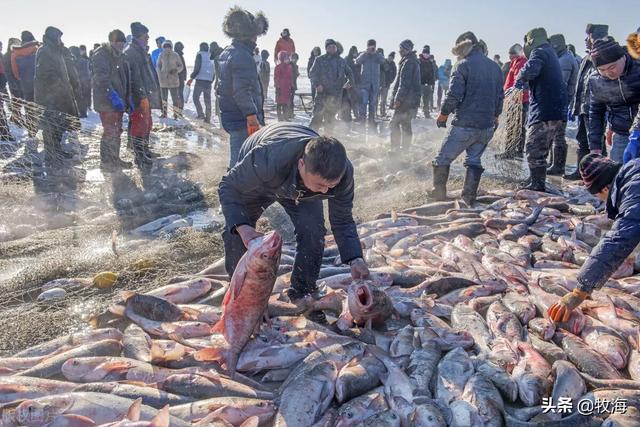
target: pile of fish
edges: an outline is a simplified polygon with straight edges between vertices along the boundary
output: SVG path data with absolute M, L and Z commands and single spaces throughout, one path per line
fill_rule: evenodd
M 352 281 L 349 268 L 342 264 L 334 238 L 327 236 L 319 282 L 319 295 L 291 303 L 284 292 L 289 286 L 296 249 L 274 232 L 251 241 L 230 282 L 224 272 L 224 258 L 192 276 L 175 277 L 165 286 L 144 294 L 126 292 L 105 312 L 90 319 L 94 328 L 47 342 L 0 360 L 0 408 L 5 426 L 115 425 L 120 426 L 414 426 L 530 426 L 639 425 L 640 413 L 640 352 L 637 345 L 640 322 L 640 277 L 634 276 L 637 260 L 631 256 L 601 290 L 596 291 L 565 323 L 555 324 L 545 315 L 548 307 L 576 286 L 577 270 L 612 223 L 600 213 L 601 203 L 578 186 L 565 188 L 562 196 L 528 191 L 503 192 L 480 197 L 474 209 L 456 201 L 433 203 L 388 215 L 357 226 L 371 275 L 367 280 Z M 596 401 L 624 399 L 625 409 L 597 406 Z M 549 404 L 570 401 L 568 411 L 549 410 Z M 590 414 L 577 411 L 579 400 L 592 402 Z M 320 311 L 326 315 L 327 323 L 314 323 Z

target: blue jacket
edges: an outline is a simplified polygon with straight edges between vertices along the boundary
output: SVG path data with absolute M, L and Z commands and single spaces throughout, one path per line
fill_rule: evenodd
M 450 82 L 450 80 L 452 69 L 450 62 L 449 61 L 449 66 L 447 66 L 446 62 L 445 65 L 441 65 L 438 69 L 438 81 L 441 86 L 448 86 Z
M 221 115 L 221 124 L 227 132 L 238 130 L 246 127 L 246 118 L 251 115 L 256 115 L 260 123 L 264 126 L 263 96 L 262 87 L 253 55 L 255 43 L 234 39 L 230 46 L 226 47 L 219 57 L 219 81 L 216 91 L 219 100 Z
M 367 52 L 361 52 L 354 62 L 358 65 L 361 65 L 360 82 L 359 80 L 360 86 L 367 88 L 372 87 L 377 89 L 380 85 L 380 80 L 381 66 L 385 60 L 382 54 L 375 52 L 371 53 Z
M 582 267 L 577 277 L 580 291 L 589 292 L 603 286 L 624 261 L 633 251 L 640 242 L 640 159 L 635 159 L 623 165 L 616 177 L 610 190 L 606 208 L 609 218 L 614 220 L 614 224 L 592 251 L 587 260 Z
M 533 50 L 527 62 L 516 79 L 523 82 L 528 82 L 530 90 L 530 103 L 528 121 L 529 125 L 541 122 L 549 121 L 566 120 L 568 104 L 567 86 L 564 80 L 557 53 L 547 42 Z
M 503 75 L 499 65 L 484 55 L 480 47 L 474 47 L 470 53 L 456 64 L 451 76 L 450 86 L 442 105 L 441 113 L 445 115 L 456 113 L 451 125 L 465 128 L 486 129 L 495 127 L 495 120 L 502 112 L 502 105 L 504 96 L 503 85 Z
M 418 107 L 420 104 L 421 94 L 420 65 L 414 50 L 400 60 L 398 67 L 398 75 L 395 82 L 392 94 L 392 105 L 397 102 L 401 104 L 397 109 L 398 111 L 405 112 Z
M 317 133 L 305 126 L 289 123 L 275 123 L 263 128 L 246 139 L 241 148 L 238 162 L 221 180 L 219 187 L 219 198 L 226 223 L 226 227 L 230 230 L 239 225 L 250 224 L 249 216 L 245 204 L 245 199 L 260 196 L 272 201 L 279 199 L 293 200 L 300 204 L 310 200 L 328 200 L 330 223 L 343 263 L 362 256 L 362 250 L 352 213 L 354 193 L 353 165 L 347 160 L 347 168 L 340 182 L 324 194 L 311 192 L 303 184 L 298 173 L 298 161 L 303 156 L 306 145 L 311 139 L 319 137 Z
M 634 60 L 627 55 L 627 61 L 623 75 L 618 80 L 609 80 L 597 73 L 593 73 L 589 79 L 588 85 L 589 105 L 589 133 L 588 131 L 590 149 L 599 149 L 602 140 L 605 121 L 606 116 L 611 128 L 615 133 L 624 136 L 629 135 L 634 119 L 638 111 L 638 103 L 640 103 L 640 62 Z

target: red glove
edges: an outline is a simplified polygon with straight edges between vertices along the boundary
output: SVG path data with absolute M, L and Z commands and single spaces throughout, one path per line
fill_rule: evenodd
M 252 115 L 248 116 L 247 115 L 246 121 L 247 125 L 247 129 L 248 135 L 251 135 L 256 132 L 260 129 L 260 124 L 255 114 Z

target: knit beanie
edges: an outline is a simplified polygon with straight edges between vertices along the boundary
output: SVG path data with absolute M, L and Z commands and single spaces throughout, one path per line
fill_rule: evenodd
M 612 183 L 621 166 L 622 165 L 606 157 L 604 157 L 598 154 L 589 154 L 581 160 L 579 166 L 579 171 L 585 186 L 591 194 L 596 194 Z
M 615 62 L 625 55 L 624 49 L 617 43 L 613 37 L 608 36 L 603 39 L 596 40 L 590 53 L 593 64 L 597 67 Z
M 336 45 L 336 44 L 335 40 L 331 39 L 326 39 L 325 44 L 325 48 L 331 45 Z
M 403 40 L 400 44 L 400 48 L 402 48 L 408 50 L 413 50 L 414 46 L 413 42 L 411 40 L 407 39 L 405 40 Z
M 559 54 L 567 49 L 565 38 L 562 34 L 554 34 L 549 37 L 549 42 L 553 49 Z

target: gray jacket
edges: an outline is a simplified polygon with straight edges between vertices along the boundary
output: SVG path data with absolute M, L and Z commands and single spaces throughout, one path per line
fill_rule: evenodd
M 568 101 L 567 105 L 571 106 L 575 95 L 579 71 L 577 63 L 574 56 L 567 50 L 565 50 L 558 55 L 559 60 L 564 82 L 567 84 Z
M 360 82 L 360 86 L 378 88 L 380 85 L 380 76 L 381 66 L 384 62 L 384 57 L 379 53 L 375 52 L 371 53 L 367 52 L 361 52 L 355 61 L 356 64 L 361 66 Z

